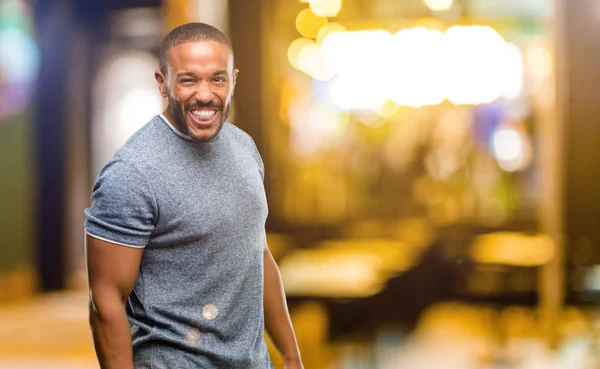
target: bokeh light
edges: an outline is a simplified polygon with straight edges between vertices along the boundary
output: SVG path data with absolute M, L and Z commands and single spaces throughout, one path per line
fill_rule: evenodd
M 505 92 L 506 79 L 511 77 L 505 67 L 507 58 L 506 54 L 506 43 L 496 31 L 486 26 L 453 26 L 446 31 L 444 45 L 444 60 L 447 70 L 445 74 L 446 80 L 447 97 L 453 104 L 468 104 L 489 103 L 501 97 Z
M 349 32 L 337 24 L 321 28 L 318 42 L 321 46 L 321 57 L 314 46 L 307 47 L 306 56 L 309 67 L 299 67 L 296 53 L 311 41 L 295 41 L 288 51 L 292 65 L 310 75 L 325 80 L 338 75 L 331 89 L 333 102 L 344 109 L 372 109 L 381 105 L 388 99 L 401 106 L 416 107 L 441 104 L 445 99 L 456 105 L 473 105 L 490 103 L 500 98 L 512 100 L 522 95 L 524 74 L 522 53 L 518 47 L 505 41 L 495 30 L 486 26 L 453 26 L 444 33 L 439 30 L 418 27 L 401 30 L 392 36 L 387 30 L 354 31 Z M 382 71 L 375 75 L 363 78 L 369 71 Z M 318 67 L 322 59 L 323 68 Z M 367 94 L 364 89 L 372 93 Z
M 346 28 L 342 25 L 338 23 L 334 22 L 330 22 L 323 26 L 319 31 L 316 38 L 318 43 L 322 44 L 323 41 L 327 36 L 336 32 L 345 32 Z
M 31 84 L 35 79 L 39 66 L 39 53 L 36 45 L 30 36 L 21 30 L 12 28 L 0 31 L 0 60 L 0 67 L 5 80 L 10 84 Z
M 528 138 L 521 132 L 515 128 L 510 126 L 500 126 L 493 131 L 491 138 L 491 145 L 492 151 L 500 167 L 504 170 L 510 172 L 516 171 L 522 169 L 529 163 L 531 150 Z
M 324 17 L 335 17 L 340 11 L 342 7 L 342 0 L 310 0 L 310 8 L 316 15 Z
M 389 98 L 397 104 L 412 107 L 419 107 L 427 105 L 435 105 L 444 101 L 445 95 L 442 82 L 443 83 L 445 71 L 439 61 L 443 58 L 442 51 L 443 33 L 437 30 L 430 30 L 420 27 L 398 31 L 393 37 L 390 49 L 391 59 L 389 83 Z
M 290 145 L 295 154 L 302 156 L 309 156 L 317 154 L 328 147 L 338 144 L 348 124 L 348 115 L 342 112 L 333 110 L 319 104 L 311 104 L 304 100 L 293 100 L 290 104 L 289 118 L 290 122 Z
M 298 63 L 300 53 L 304 46 L 316 43 L 314 40 L 307 38 L 298 38 L 291 43 L 288 49 L 287 55 L 289 63 L 296 69 L 301 70 L 301 69 Z
M 297 63 L 300 69 L 307 74 L 317 80 L 328 80 L 334 77 L 335 73 L 324 65 L 321 47 L 313 42 L 304 45 L 301 49 L 298 55 L 298 59 Z
M 424 0 L 425 5 L 429 8 L 434 11 L 445 11 L 451 8 L 453 3 L 453 0 Z
M 31 100 L 40 64 L 40 57 L 38 47 L 32 36 L 32 20 L 27 4 L 20 0 L 0 0 L 0 118 L 21 112 L 27 106 Z
M 384 104 L 373 109 L 380 117 L 387 118 L 394 117 L 392 116 L 396 115 L 400 108 L 397 104 L 390 100 L 386 100 Z
M 507 43 L 506 50 L 506 57 L 504 66 L 505 72 L 505 84 L 503 88 L 504 93 L 502 97 L 508 100 L 512 100 L 516 99 L 521 95 L 523 90 L 524 76 L 523 58 L 520 49 L 515 45 L 511 43 Z
M 303 36 L 309 38 L 316 38 L 320 29 L 328 22 L 326 18 L 319 16 L 315 14 L 309 9 L 303 9 L 298 15 L 296 19 L 296 27 L 299 33 Z
M 389 63 L 389 50 L 391 35 L 388 31 L 382 30 L 371 30 L 369 31 L 341 32 L 333 33 L 324 38 L 322 45 L 325 64 L 337 73 L 341 75 L 347 75 L 352 77 L 376 70 L 385 70 Z M 376 78 L 370 78 L 384 80 L 383 76 Z
M 553 69 L 553 61 L 552 56 L 550 52 L 546 46 L 541 44 L 535 44 L 527 49 L 526 56 L 527 64 L 528 68 L 533 75 L 539 78 L 546 78 L 552 73 Z
M 529 236 L 518 233 L 504 232 L 500 232 L 478 236 L 471 246 L 471 253 L 474 259 L 481 263 L 500 264 L 518 266 L 538 266 L 543 265 L 551 261 L 555 253 L 555 246 L 551 238 L 545 235 L 535 235 Z

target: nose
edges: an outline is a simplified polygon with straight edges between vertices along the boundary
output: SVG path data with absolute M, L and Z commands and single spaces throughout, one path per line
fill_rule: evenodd
M 208 103 L 212 101 L 214 97 L 214 94 L 210 87 L 210 83 L 199 83 L 195 93 L 195 97 L 198 102 L 204 103 Z

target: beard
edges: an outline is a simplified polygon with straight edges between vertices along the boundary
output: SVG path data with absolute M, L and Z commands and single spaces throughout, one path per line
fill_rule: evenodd
M 205 104 L 196 102 L 183 105 L 177 100 L 171 97 L 171 95 L 168 91 L 168 104 L 167 109 L 175 121 L 174 123 L 179 130 L 196 142 L 210 142 L 215 140 L 231 112 L 231 103 L 226 101 L 224 110 L 222 104 L 217 104 L 211 103 Z M 221 115 L 217 130 L 215 135 L 209 138 L 204 139 L 200 139 L 190 134 L 186 121 L 186 116 L 189 111 L 193 109 L 201 109 L 203 108 L 216 109 Z

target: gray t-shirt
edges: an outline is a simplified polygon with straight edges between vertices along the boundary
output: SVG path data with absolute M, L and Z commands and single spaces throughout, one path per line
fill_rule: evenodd
M 135 369 L 208 368 L 272 368 L 264 338 L 263 291 L 263 250 L 265 238 L 265 223 L 268 211 L 263 183 L 264 171 L 262 160 L 250 136 L 226 122 L 216 139 L 208 143 L 197 143 L 175 130 L 161 114 L 154 118 L 128 140 L 115 156 L 101 171 L 94 187 L 91 207 L 86 209 L 85 231 L 91 236 L 124 246 L 144 248 L 139 274 L 126 308 L 131 328 Z

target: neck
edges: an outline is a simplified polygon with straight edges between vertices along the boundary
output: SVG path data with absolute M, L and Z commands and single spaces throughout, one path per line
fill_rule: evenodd
M 184 124 L 182 127 L 181 122 L 180 122 L 176 119 L 174 115 L 169 108 L 168 108 L 163 111 L 164 118 L 165 117 L 170 122 L 172 126 L 176 129 L 182 134 L 189 137 L 189 134 Z

